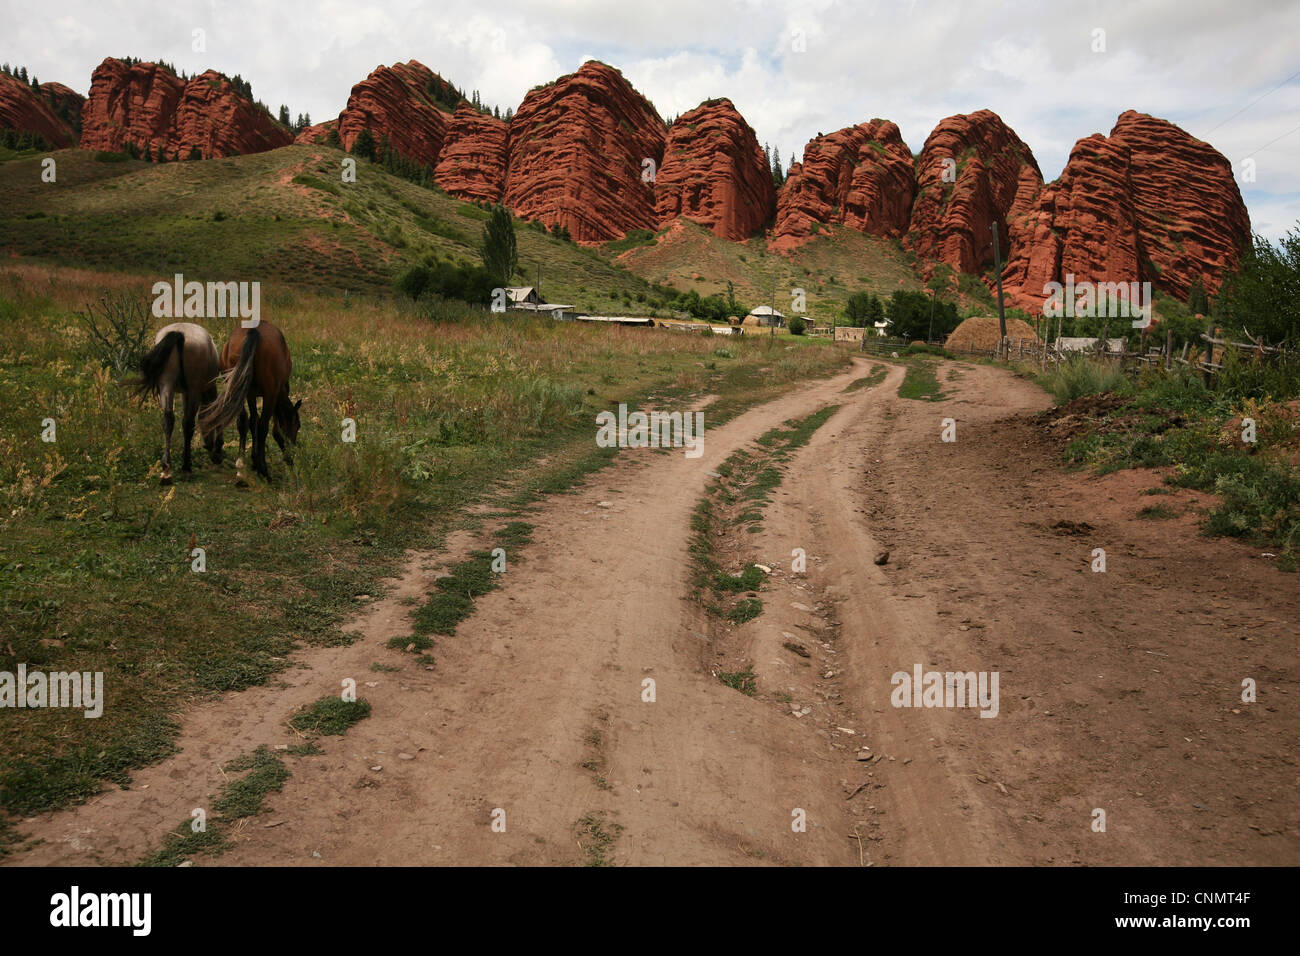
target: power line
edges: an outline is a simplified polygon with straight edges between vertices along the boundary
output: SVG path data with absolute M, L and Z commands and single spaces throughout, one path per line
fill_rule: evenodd
M 1269 142 L 1258 148 L 1249 152 L 1247 155 L 1253 155 L 1260 152 L 1270 146 L 1284 138 L 1300 130 L 1300 125 L 1291 130 L 1277 137 Z
M 1284 86 L 1293 79 L 1300 76 L 1300 71 L 1297 71 L 1277 85 L 1218 124 L 1214 127 L 1202 134 L 1201 138 L 1203 139 L 1210 134 L 1253 106 L 1272 93 Z

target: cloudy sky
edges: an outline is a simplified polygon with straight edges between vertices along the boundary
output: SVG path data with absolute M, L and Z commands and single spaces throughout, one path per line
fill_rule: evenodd
M 319 121 L 338 115 L 352 86 L 376 66 L 414 58 L 503 110 L 518 104 L 530 87 L 574 70 L 592 56 L 617 66 L 665 117 L 678 115 L 710 97 L 727 96 L 786 164 L 812 136 L 876 117 L 895 120 L 914 152 L 942 117 L 987 107 L 997 112 L 1030 145 L 1048 181 L 1058 176 L 1076 139 L 1110 130 L 1120 112 L 1131 107 L 1169 120 L 1214 145 L 1232 161 L 1256 231 L 1274 240 L 1300 221 L 1300 4 L 1285 0 L 1134 0 L 1026 3 L 971 0 L 808 0 L 802 3 L 749 0 L 385 0 L 381 7 L 350 0 L 311 4 L 252 0 L 71 0 L 51 6 L 0 0 L 0 58 L 85 93 L 92 70 L 106 55 L 164 59 L 193 74 L 209 67 L 250 79 L 256 96 L 275 109 L 282 103 Z M 193 50 L 196 29 L 204 30 L 205 52 Z

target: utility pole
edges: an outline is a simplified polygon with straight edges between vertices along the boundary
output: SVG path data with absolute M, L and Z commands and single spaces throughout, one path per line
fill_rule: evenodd
M 931 344 L 933 340 L 933 323 L 935 304 L 936 290 L 932 289 L 932 300 L 930 316 L 929 330 L 927 340 L 927 344 Z
M 991 224 L 997 281 L 998 309 L 999 313 L 1000 333 L 999 354 L 1003 351 L 1007 334 L 1005 311 L 1002 289 L 1002 266 L 1000 258 L 998 225 L 995 219 Z
M 775 328 L 775 293 L 776 279 L 774 278 L 772 284 L 771 302 L 770 303 L 771 313 L 769 316 L 770 327 L 769 348 L 774 344 Z

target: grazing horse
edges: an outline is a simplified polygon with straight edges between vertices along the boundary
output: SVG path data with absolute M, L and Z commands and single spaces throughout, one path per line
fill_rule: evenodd
M 290 400 L 289 383 L 292 365 L 287 344 L 281 331 L 269 321 L 261 320 L 250 329 L 239 325 L 225 345 L 220 356 L 220 363 L 226 387 L 220 398 L 205 408 L 199 422 L 205 434 L 222 429 L 238 419 L 241 461 L 249 428 L 253 433 L 253 468 L 266 479 L 270 478 L 266 457 L 267 430 L 274 424 L 273 434 L 288 463 L 292 466 L 292 456 L 285 442 L 296 443 L 300 425 L 299 409 L 301 400 L 295 403 Z M 256 402 L 258 397 L 262 397 L 262 407 L 259 415 Z
M 173 323 L 159 330 L 155 337 L 155 345 L 140 361 L 140 377 L 134 382 L 137 393 L 156 392 L 162 409 L 164 441 L 161 484 L 171 484 L 171 440 L 174 423 L 173 401 L 176 392 L 184 392 L 183 429 L 184 445 L 182 471 L 187 474 L 192 470 L 191 443 L 200 407 L 216 400 L 220 370 L 216 348 L 207 329 L 192 323 Z M 214 464 L 222 460 L 221 436 L 219 431 L 211 433 L 205 431 L 204 442 Z

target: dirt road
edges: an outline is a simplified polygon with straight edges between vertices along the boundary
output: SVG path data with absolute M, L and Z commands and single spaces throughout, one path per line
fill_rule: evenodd
M 374 711 L 342 737 L 321 738 L 322 754 L 291 759 L 292 778 L 233 837 L 233 849 L 195 864 L 669 864 L 1300 863 L 1295 762 L 1298 604 L 1294 576 L 1283 575 L 1240 544 L 1196 536 L 1191 492 L 1160 499 L 1188 513 L 1165 523 L 1137 519 L 1151 473 L 1123 473 L 1102 479 L 1062 474 L 1054 449 L 1025 415 L 1050 404 L 1038 389 L 1000 369 L 944 363 L 942 402 L 898 399 L 901 366 L 874 387 L 843 391 L 870 363 L 814 385 L 708 430 L 702 458 L 632 449 L 575 494 L 550 497 L 533 514 L 533 543 L 511 560 L 502 587 L 482 597 L 454 637 L 439 639 L 433 671 L 382 645 L 407 630 L 408 598 L 426 593 L 439 569 L 477 544 L 463 536 L 443 555 L 415 554 L 399 583 L 355 624 L 362 637 L 349 647 L 304 650 L 279 683 L 197 706 L 185 717 L 179 754 L 80 807 L 24 823 L 23 835 L 43 840 L 8 864 L 129 863 L 160 847 L 163 835 L 222 786 L 221 764 L 256 747 L 298 743 L 284 718 L 353 677 Z M 710 617 L 689 597 L 691 515 L 719 463 L 775 425 L 833 404 L 842 406 L 789 463 L 758 534 L 727 536 L 736 560 L 769 566 L 761 617 L 733 628 Z M 922 670 L 998 672 L 999 715 L 984 720 L 974 708 L 892 707 L 893 673 Z M 713 675 L 752 666 L 758 693 L 747 697 Z M 1242 679 L 1258 681 L 1259 702 L 1241 703 Z M 957 442 L 940 442 L 942 419 L 955 419 Z M 1092 572 L 1093 548 L 1106 549 L 1107 572 Z M 793 573 L 793 549 L 807 552 L 806 574 Z

